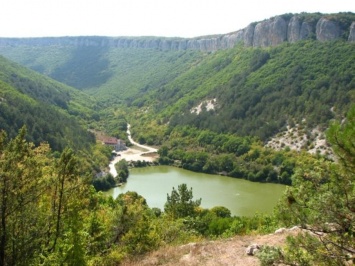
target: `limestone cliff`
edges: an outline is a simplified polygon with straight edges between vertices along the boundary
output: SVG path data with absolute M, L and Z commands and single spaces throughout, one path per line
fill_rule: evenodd
M 79 37 L 13 38 L 0 38 L 0 46 L 22 46 L 26 45 L 31 46 L 75 46 L 79 47 L 86 46 L 92 46 L 128 48 L 147 48 L 165 50 L 183 50 L 192 49 L 206 51 L 212 51 L 231 48 L 239 43 L 244 43 L 245 46 L 262 47 L 276 46 L 284 42 L 295 42 L 311 38 L 321 41 L 330 41 L 340 39 L 344 39 L 350 42 L 355 42 L 355 14 L 351 13 L 346 13 L 346 23 L 344 23 L 344 19 L 339 17 L 343 13 L 330 15 L 322 15 L 318 13 L 314 15 L 302 13 L 303 14 L 277 16 L 257 23 L 252 23 L 245 28 L 228 34 L 201 37 L 188 39 L 180 38 L 148 37 L 99 37 L 95 36 Z
M 350 42 L 355 42 L 355 22 L 354 22 L 351 24 L 350 31 L 348 39 Z
M 287 40 L 287 26 L 286 22 L 283 18 L 279 17 L 274 17 L 276 18 L 271 19 L 261 22 L 256 25 L 254 30 L 253 45 L 255 47 L 263 47 L 274 46 L 279 44 Z
M 298 16 L 293 16 L 290 20 L 288 25 L 287 34 L 287 40 L 292 43 L 296 42 L 300 40 L 304 40 L 311 37 L 312 33 L 314 30 L 311 25 L 307 22 L 302 21 L 300 17 Z
M 327 41 L 339 39 L 342 32 L 337 22 L 333 21 L 331 21 L 325 18 L 321 18 L 318 22 L 316 28 L 316 34 L 317 40 L 322 41 Z

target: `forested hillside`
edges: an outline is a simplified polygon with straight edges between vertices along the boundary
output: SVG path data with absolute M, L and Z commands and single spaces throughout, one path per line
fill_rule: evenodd
M 229 49 L 212 51 L 194 50 L 165 50 L 139 46 L 140 41 L 144 43 L 153 40 L 149 38 L 136 39 L 137 47 L 106 45 L 109 40 L 97 37 L 70 40 L 65 39 L 53 46 L 50 41 L 31 40 L 39 44 L 31 46 L 24 40 L 17 45 L 0 47 L 0 53 L 22 64 L 64 83 L 85 91 L 96 98 L 99 104 L 95 116 L 107 131 L 114 131 L 115 124 L 113 120 L 118 110 L 124 110 L 125 116 L 140 109 L 146 112 L 145 120 L 156 120 L 156 124 L 188 125 L 221 133 L 233 133 L 244 136 L 256 136 L 265 141 L 279 132 L 300 123 L 308 130 L 318 127 L 321 131 L 325 129 L 331 119 L 343 117 L 354 97 L 354 74 L 355 44 L 343 36 L 349 36 L 351 22 L 354 17 L 352 13 L 326 15 L 331 22 L 337 25 L 345 35 L 336 39 L 329 41 L 320 41 L 311 36 L 307 39 L 295 42 L 284 42 L 277 46 L 258 48 L 245 46 L 241 44 Z M 301 14 L 303 19 L 315 27 L 321 16 L 317 14 Z M 54 97 L 58 105 L 66 97 Z M 290 20 L 291 15 L 283 15 L 282 18 Z M 200 112 L 195 111 L 198 106 L 202 107 Z M 212 108 L 205 109 L 209 102 Z
M 157 208 L 150 208 L 143 197 L 134 192 L 129 192 L 120 195 L 115 199 L 96 193 L 87 181 L 87 175 L 80 174 L 83 166 L 71 149 L 65 149 L 59 158 L 52 157 L 48 145 L 43 144 L 37 147 L 25 141 L 25 132 L 23 128 L 14 139 L 7 140 L 4 132 L 0 132 L 0 170 L 1 176 L 0 207 L 0 265 L 118 265 L 128 259 L 140 260 L 141 256 L 159 248 L 179 245 L 209 239 L 224 238 L 234 236 L 272 233 L 278 226 L 289 226 L 298 225 L 299 236 L 288 238 L 288 247 L 283 249 L 271 246 L 264 246 L 258 255 L 265 266 L 274 263 L 282 263 L 288 265 L 349 265 L 345 262 L 354 260 L 354 209 L 355 205 L 354 188 L 354 138 L 355 108 L 352 108 L 344 124 L 337 123 L 332 126 L 328 136 L 339 159 L 339 164 L 321 158 L 309 157 L 302 157 L 296 171 L 292 178 L 294 185 L 287 190 L 279 205 L 277 216 L 257 214 L 250 217 L 231 216 L 230 210 L 220 205 L 207 210 L 200 207 L 201 199 L 193 199 L 193 192 L 185 184 L 181 184 L 168 195 L 163 211 Z M 164 253 L 169 257 L 169 250 Z M 207 248 L 204 253 L 209 254 Z
M 83 127 L 84 121 L 90 121 L 93 112 L 94 102 L 86 95 L 66 86 L 9 61 L 0 56 L 0 121 L 1 129 L 6 131 L 9 137 L 15 137 L 19 129 L 25 125 L 28 129 L 27 138 L 37 145 L 42 142 L 48 142 L 51 146 L 53 150 L 60 151 L 67 146 L 77 149 L 86 149 L 95 142 L 94 136 Z
M 275 134 L 288 125 L 292 126 L 305 120 L 308 128 L 319 126 L 324 129 L 331 119 L 344 116 L 354 98 L 355 78 L 354 72 L 355 64 L 355 45 L 344 42 L 330 42 L 322 43 L 314 41 L 304 41 L 292 45 L 286 44 L 278 47 L 265 49 L 245 48 L 241 46 L 211 55 L 201 64 L 184 75 L 179 76 L 176 80 L 151 92 L 145 99 L 145 107 L 152 107 L 163 123 L 169 122 L 170 126 L 179 125 L 193 125 L 201 129 L 208 129 L 218 132 L 230 132 L 245 136 L 250 135 L 257 136 L 263 140 Z M 206 107 L 208 101 L 212 101 L 213 108 L 209 110 L 204 108 L 198 113 L 192 109 L 202 103 Z
M 138 48 L 128 49 L 116 49 L 111 47 L 83 46 L 85 47 L 65 46 L 47 46 L 43 47 L 33 46 L 19 46 L 17 47 L 0 47 L 1 53 L 13 60 L 34 70 L 51 77 L 61 82 L 79 89 L 87 91 L 96 97 L 101 102 L 113 104 L 121 103 L 127 101 L 131 102 L 138 99 L 148 91 L 164 85 L 183 73 L 194 65 L 198 63 L 203 56 L 201 52 L 195 51 L 162 51 L 154 49 L 142 49 Z
M 71 45 L 13 45 L 0 47 L 0 53 L 18 63 L 0 57 L 0 265 L 118 265 L 128 259 L 140 260 L 141 256 L 159 248 L 238 235 L 251 235 L 269 233 L 281 226 L 289 227 L 297 225 L 300 236 L 288 239 L 288 248 L 262 247 L 259 255 L 264 266 L 279 263 L 287 265 L 347 265 L 355 262 L 355 182 L 354 144 L 355 132 L 355 44 L 350 33 L 353 14 L 347 14 L 328 16 L 323 25 L 337 25 L 335 40 L 321 40 L 310 34 L 298 41 L 255 46 L 239 44 L 226 50 L 182 49 L 162 49 L 141 46 L 151 40 L 148 36 L 142 40 L 114 46 L 101 45 L 100 37 L 92 37 L 90 42 Z M 114 186 L 116 181 L 111 175 L 104 175 L 113 148 L 97 143 L 90 130 L 126 139 L 127 122 L 132 125 L 132 136 L 139 142 L 158 147 L 158 163 L 172 165 L 198 172 L 217 174 L 259 182 L 270 182 L 287 184 L 287 190 L 272 215 L 257 214 L 246 217 L 232 216 L 230 210 L 222 206 L 204 209 L 200 206 L 202 199 L 194 199 L 192 189 L 182 183 L 168 195 L 163 209 L 149 207 L 145 199 L 134 191 L 121 194 L 115 199 L 96 192 L 93 184 L 111 179 Z M 279 151 L 266 146 L 265 142 L 280 131 L 296 126 L 308 134 L 316 127 L 320 135 L 326 132 L 327 145 L 332 145 L 332 154 L 308 154 L 308 143 L 297 152 L 286 146 Z M 319 13 L 305 16 L 298 23 L 307 22 L 314 32 L 321 18 Z M 128 164 L 123 159 L 118 167 L 127 179 Z M 281 15 L 284 24 L 291 21 L 291 15 Z M 274 19 L 255 24 L 267 27 Z
M 121 138 L 125 138 L 123 126 L 127 121 L 133 125 L 132 133 L 139 142 L 162 146 L 168 150 L 161 149 L 161 163 L 175 164 L 191 170 L 212 173 L 220 173 L 256 181 L 290 183 L 295 163 L 287 157 L 296 157 L 287 153 L 290 147 L 285 146 L 281 154 L 263 148 L 265 142 L 287 128 L 299 127 L 308 138 L 301 148 L 305 150 L 312 146 L 313 129 L 322 134 L 333 119 L 342 120 L 354 100 L 355 77 L 354 73 L 355 51 L 354 43 L 343 38 L 327 41 L 317 40 L 311 37 L 297 42 L 285 42 L 280 45 L 260 48 L 246 46 L 241 43 L 233 48 L 217 51 L 160 49 L 155 48 L 105 45 L 106 38 L 95 37 L 74 39 L 84 41 L 78 44 L 71 39 L 60 39 L 63 43 L 56 43 L 57 40 L 34 40 L 38 45 L 28 45 L 25 40 L 18 45 L 0 46 L 0 52 L 18 62 L 89 94 L 92 98 L 80 92 L 61 85 L 49 79 L 44 83 L 38 82 L 44 78 L 33 74 L 18 75 L 6 62 L 3 72 L 4 81 L 35 99 L 58 109 L 64 114 L 74 115 L 81 124 L 93 129 L 100 130 Z M 71 123 L 64 126 L 57 125 L 55 130 L 42 132 L 49 125 L 54 125 L 63 119 L 50 120 L 54 123 L 44 123 L 42 118 L 39 126 L 29 122 L 29 132 L 36 144 L 43 140 L 49 140 L 57 150 L 65 144 L 54 144 L 55 134 L 63 136 L 76 131 L 63 132 Z M 349 13 L 332 15 L 332 21 L 341 25 L 342 30 L 348 29 L 353 15 Z M 23 117 L 14 126 L 4 122 L 4 128 L 13 135 L 22 123 Z M 320 18 L 320 14 L 309 15 L 304 18 L 313 25 Z M 74 133 L 73 139 L 86 135 Z M 143 44 L 151 38 L 142 38 Z M 77 139 L 73 143 L 84 143 Z M 51 111 L 39 113 L 48 115 Z M 291 19 L 286 15 L 282 17 Z

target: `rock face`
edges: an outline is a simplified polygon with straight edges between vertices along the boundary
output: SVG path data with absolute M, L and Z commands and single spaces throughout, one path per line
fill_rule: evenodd
M 250 24 L 249 26 L 244 29 L 243 40 L 245 46 L 253 46 L 254 35 L 255 27 L 253 24 Z
M 339 26 L 336 22 L 332 21 L 329 20 L 325 18 L 321 18 L 318 22 L 316 28 L 316 36 L 317 40 L 322 41 L 326 41 L 335 40 L 339 38 L 340 38 L 342 32 Z
M 293 16 L 290 20 L 288 26 L 287 36 L 287 40 L 291 43 L 292 43 L 309 38 L 312 34 L 313 30 L 311 25 L 310 24 L 306 22 L 302 22 L 301 18 L 298 16 Z
M 293 16 L 295 17 L 292 17 L 288 25 L 288 33 L 287 38 L 289 42 L 293 43 L 301 39 L 300 35 L 301 29 L 301 21 L 299 17 L 297 16 Z
M 137 37 L 73 37 L 43 38 L 0 38 L 0 46 L 75 46 L 79 47 L 88 46 L 107 47 L 130 48 L 145 48 L 165 50 L 190 50 L 213 51 L 231 48 L 237 44 L 242 42 L 245 46 L 252 47 L 263 47 L 276 46 L 284 42 L 290 42 L 292 43 L 314 37 L 318 40 L 324 42 L 344 38 L 351 42 L 355 42 L 355 21 L 352 22 L 350 29 L 346 30 L 342 29 L 336 19 L 329 19 L 325 16 L 322 17 L 315 23 L 306 22 L 303 15 L 295 15 L 291 16 L 277 16 L 261 22 L 249 24 L 246 28 L 227 34 L 186 39 L 182 38 Z M 344 36 L 348 33 L 348 36 Z
M 279 44 L 287 40 L 287 25 L 285 20 L 281 17 L 276 17 L 273 19 L 271 19 L 257 24 L 254 31 L 253 44 L 254 47 L 263 47 L 274 46 Z
M 355 22 L 353 22 L 350 27 L 350 31 L 348 39 L 349 42 L 355 42 Z

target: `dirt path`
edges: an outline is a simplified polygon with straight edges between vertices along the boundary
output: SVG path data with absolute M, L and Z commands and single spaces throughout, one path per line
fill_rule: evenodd
M 141 258 L 136 258 L 136 260 L 123 263 L 126 266 L 143 266 L 164 265 L 171 266 L 175 265 L 188 266 L 215 266 L 222 265 L 227 266 L 231 265 L 256 266 L 261 264 L 258 258 L 254 256 L 247 255 L 246 252 L 247 247 L 252 244 L 275 246 L 284 246 L 287 235 L 297 233 L 295 232 L 284 232 L 280 233 L 261 235 L 236 236 L 229 239 L 196 243 L 190 243 L 186 245 L 173 247 L 168 247 L 162 248 Z
M 110 172 L 113 177 L 117 176 L 117 172 L 115 168 L 115 164 L 119 161 L 123 159 L 124 159 L 129 162 L 130 161 L 147 161 L 151 162 L 155 160 L 156 156 L 153 155 L 156 154 L 158 150 L 155 148 L 140 144 L 134 141 L 131 136 L 130 127 L 131 127 L 128 123 L 127 128 L 127 133 L 129 141 L 135 146 L 119 153 L 120 155 L 115 157 L 114 160 L 111 161 L 109 165 Z
M 129 141 L 134 145 L 141 148 L 147 150 L 141 153 L 144 154 L 149 153 L 153 153 L 159 151 L 155 148 L 148 146 L 140 144 L 136 142 L 132 139 L 130 130 L 131 126 L 130 124 L 127 124 L 127 130 L 126 132 L 128 136 Z

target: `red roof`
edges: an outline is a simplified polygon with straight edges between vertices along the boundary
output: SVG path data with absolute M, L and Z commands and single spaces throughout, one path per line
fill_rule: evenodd
M 112 137 L 108 137 L 103 140 L 104 144 L 109 145 L 116 145 L 118 140 L 116 139 L 118 138 Z

